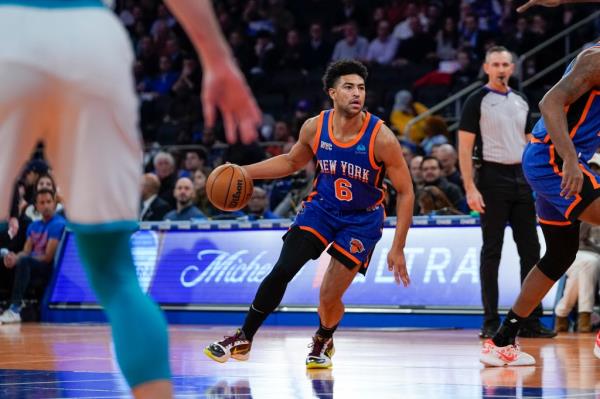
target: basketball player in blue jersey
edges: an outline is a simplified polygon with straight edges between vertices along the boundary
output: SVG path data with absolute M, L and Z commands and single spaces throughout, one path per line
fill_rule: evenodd
M 524 151 L 523 160 L 524 173 L 536 195 L 536 208 L 546 243 L 546 253 L 523 281 L 521 293 L 495 336 L 484 343 L 480 357 L 481 362 L 489 366 L 518 365 L 535 365 L 535 359 L 530 355 L 521 351 L 514 341 L 523 320 L 528 317 L 550 289 L 572 264 L 578 250 L 580 220 L 600 226 L 600 178 L 586 163 L 600 147 L 600 43 L 580 53 L 568 67 L 564 76 L 544 97 L 540 103 L 542 117 L 532 131 L 533 138 Z M 600 359 L 600 332 L 596 338 L 594 353 Z
M 168 352 L 167 326 L 160 310 L 140 289 L 130 250 L 130 235 L 137 227 L 142 150 L 137 128 L 137 100 L 131 73 L 133 56 L 128 36 L 117 18 L 98 0 L 0 0 L 0 35 L 4 40 L 0 52 L 0 181 L 5 189 L 0 192 L 0 220 L 6 217 L 11 190 L 6 190 L 38 140 L 45 141 L 48 156 L 63 190 L 80 256 L 91 284 L 110 321 L 118 363 L 136 398 L 172 398 Z M 250 142 L 256 137 L 255 125 L 260 121 L 260 113 L 222 37 L 209 0 L 167 0 L 168 4 L 180 20 L 200 54 L 204 70 L 202 96 L 206 125 L 214 124 L 216 106 L 220 109 L 224 119 L 228 139 L 233 142 L 239 126 L 243 141 Z M 7 311 L 0 318 L 0 323 L 17 322 L 20 317 Z
M 237 360 L 247 360 L 254 335 L 268 315 L 279 305 L 288 284 L 308 260 L 318 258 L 327 247 L 331 260 L 321 285 L 318 312 L 320 319 L 320 325 L 314 337 L 306 362 L 306 368 L 330 368 L 334 348 L 332 336 L 344 314 L 342 297 L 357 273 L 365 273 L 372 253 L 382 234 L 384 211 L 382 204 L 384 194 L 383 179 L 387 175 L 397 192 L 397 224 L 394 239 L 387 258 L 389 270 L 393 272 L 397 283 L 407 286 L 410 282 L 403 253 L 407 232 L 411 222 L 414 197 L 410 175 L 398 141 L 389 128 L 376 116 L 364 111 L 366 68 L 357 61 L 342 60 L 329 65 L 323 77 L 324 89 L 333 102 L 333 108 L 307 120 L 300 130 L 299 140 L 288 153 L 245 167 L 252 179 L 274 179 L 290 175 L 316 157 L 317 169 L 313 191 L 305 200 L 290 229 L 285 235 L 280 257 L 269 274 L 262 282 L 241 328 L 235 334 L 205 347 L 204 354 L 219 362 L 225 362 L 231 357 Z

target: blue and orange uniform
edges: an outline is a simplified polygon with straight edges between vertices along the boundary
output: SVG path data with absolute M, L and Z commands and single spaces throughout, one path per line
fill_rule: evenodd
M 600 178 L 587 164 L 600 145 L 600 87 L 595 87 L 569 106 L 567 113 L 568 132 L 572 140 L 579 158 L 579 164 L 584 176 L 583 186 L 580 193 L 568 199 L 561 196 L 562 166 L 562 160 L 556 150 L 547 131 L 543 117 L 538 121 L 532 132 L 533 138 L 524 151 L 523 160 L 523 167 L 525 175 L 536 194 L 536 208 L 540 223 L 561 226 L 567 226 L 577 219 L 587 206 L 600 196 Z M 571 72 L 574 64 L 574 60 L 567 68 L 565 75 Z
M 325 246 L 331 244 L 327 252 L 348 267 L 353 268 L 360 264 L 360 272 L 364 274 L 375 246 L 381 237 L 385 214 L 382 204 L 384 196 L 383 181 L 385 174 L 384 165 L 376 160 L 374 154 L 375 139 L 383 123 L 381 119 L 367 112 L 360 131 L 352 141 L 343 143 L 336 139 L 333 133 L 333 120 L 334 110 L 322 111 L 318 118 L 318 125 L 312 146 L 317 162 L 317 172 L 314 183 L 314 190 L 308 195 L 292 226 L 311 233 Z

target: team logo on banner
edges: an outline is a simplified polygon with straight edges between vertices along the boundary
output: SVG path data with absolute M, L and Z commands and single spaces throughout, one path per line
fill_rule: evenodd
M 365 249 L 363 244 L 359 239 L 353 238 L 350 241 L 350 252 L 354 254 L 355 253 L 360 253 L 364 251 Z

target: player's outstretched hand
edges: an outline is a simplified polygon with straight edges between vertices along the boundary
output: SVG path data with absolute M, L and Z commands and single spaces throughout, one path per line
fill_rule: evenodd
M 410 283 L 410 278 L 407 270 L 405 256 L 402 248 L 396 249 L 392 248 L 388 253 L 387 259 L 388 263 L 388 267 L 389 271 L 393 271 L 394 277 L 397 284 L 402 283 L 406 288 Z
M 226 137 L 227 141 L 232 144 L 237 142 L 237 132 L 239 132 L 242 142 L 248 144 L 257 139 L 257 128 L 261 120 L 261 113 L 243 76 L 232 60 L 223 60 L 213 66 L 206 65 L 203 71 L 202 94 L 203 113 L 206 127 L 213 127 L 216 119 L 216 108 L 220 110 L 223 119 Z
M 562 2 L 561 0 L 529 0 L 524 4 L 517 8 L 517 12 L 522 13 L 534 6 L 556 7 L 557 6 L 563 3 Z
M 579 162 L 576 160 L 571 161 L 564 161 L 562 170 L 561 193 L 560 195 L 568 199 L 573 196 L 577 195 L 581 191 L 583 184 L 583 175 L 582 171 L 579 166 Z

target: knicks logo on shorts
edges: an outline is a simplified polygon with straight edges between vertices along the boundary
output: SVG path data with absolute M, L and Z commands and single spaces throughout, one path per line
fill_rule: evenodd
M 360 253 L 364 251 L 365 249 L 363 243 L 359 240 L 355 238 L 352 238 L 350 241 L 350 251 L 352 254 L 356 253 Z

